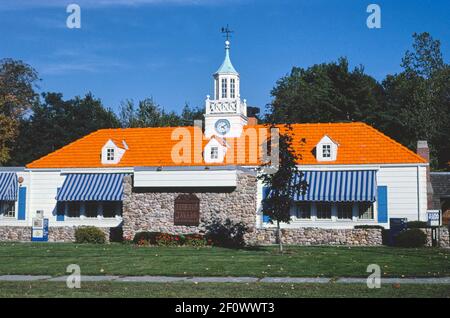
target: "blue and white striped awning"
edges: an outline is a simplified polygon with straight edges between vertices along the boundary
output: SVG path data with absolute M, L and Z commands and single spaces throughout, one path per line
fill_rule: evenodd
M 352 171 L 302 171 L 302 180 L 307 180 L 308 188 L 305 194 L 299 193 L 295 195 L 294 200 L 299 201 L 325 201 L 330 202 L 359 201 L 372 202 L 376 201 L 376 170 L 354 170 Z
M 60 201 L 121 201 L 123 196 L 123 177 L 127 174 L 69 174 L 66 178 L 61 188 L 58 192 L 56 200 Z
M 16 201 L 17 199 L 18 187 L 18 183 L 17 174 L 12 172 L 0 172 L 0 201 Z

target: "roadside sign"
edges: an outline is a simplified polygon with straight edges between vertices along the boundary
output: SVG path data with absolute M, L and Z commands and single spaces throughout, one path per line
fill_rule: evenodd
M 441 225 L 442 224 L 441 219 L 441 211 L 439 210 L 427 210 L 427 218 L 429 226 L 435 226 L 437 227 Z

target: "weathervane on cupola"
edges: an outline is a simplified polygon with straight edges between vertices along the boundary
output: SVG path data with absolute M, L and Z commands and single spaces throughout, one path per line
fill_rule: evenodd
M 207 138 L 215 135 L 223 137 L 240 137 L 243 128 L 247 123 L 247 107 L 246 100 L 241 100 L 240 95 L 240 76 L 232 64 L 230 57 L 230 41 L 231 35 L 235 31 L 231 31 L 228 25 L 220 30 L 226 36 L 225 47 L 225 57 L 223 62 L 219 69 L 213 74 L 214 80 L 214 99 L 210 99 L 208 94 L 205 107 L 205 134 Z

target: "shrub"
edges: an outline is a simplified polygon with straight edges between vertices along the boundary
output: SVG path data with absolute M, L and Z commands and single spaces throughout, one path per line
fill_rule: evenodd
M 119 227 L 111 228 L 110 231 L 110 242 L 122 242 L 124 241 L 123 236 L 123 229 L 120 225 Z
M 160 246 L 174 246 L 181 245 L 181 238 L 177 235 L 173 235 L 165 233 L 162 233 L 156 236 L 156 244 Z
M 105 238 L 105 234 L 103 231 L 96 227 L 90 226 L 86 227 L 81 227 L 76 229 L 75 232 L 75 239 L 76 243 L 87 243 L 104 244 L 106 240 Z
M 220 220 L 214 220 L 211 224 L 206 227 L 206 238 L 211 241 L 213 245 L 221 247 L 234 248 L 241 247 L 245 245 L 244 236 L 248 229 L 246 225 L 243 222 L 235 223 L 228 219 L 224 222 Z
M 396 246 L 401 247 L 421 247 L 425 245 L 427 241 L 427 236 L 422 230 L 418 229 L 409 229 L 399 233 L 396 237 Z
M 407 222 L 407 228 L 410 229 L 416 229 L 425 228 L 429 228 L 429 226 L 427 222 L 423 221 L 409 221 L 411 222 Z
M 355 224 L 354 229 L 377 229 L 384 230 L 384 227 L 379 225 L 356 225 Z
M 187 246 L 199 247 L 203 247 L 207 245 L 208 245 L 208 243 L 206 239 L 203 235 L 199 234 L 188 234 L 190 235 L 186 235 L 184 244 Z
M 134 237 L 133 239 L 133 243 L 139 245 L 155 245 L 156 243 L 156 237 L 162 233 L 156 232 L 137 232 Z

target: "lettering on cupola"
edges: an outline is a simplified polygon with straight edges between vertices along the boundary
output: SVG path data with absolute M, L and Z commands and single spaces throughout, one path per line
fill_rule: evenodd
M 230 53 L 230 44 L 229 35 L 232 31 L 227 28 L 222 29 L 222 32 L 227 34 L 227 39 L 225 42 L 225 58 L 219 69 L 213 74 L 214 82 L 214 96 L 213 100 L 208 94 L 205 104 L 205 134 L 207 138 L 216 135 L 222 137 L 239 137 L 242 133 L 243 128 L 247 123 L 247 104 L 245 99 L 241 101 L 240 90 L 240 76 L 231 62 Z

